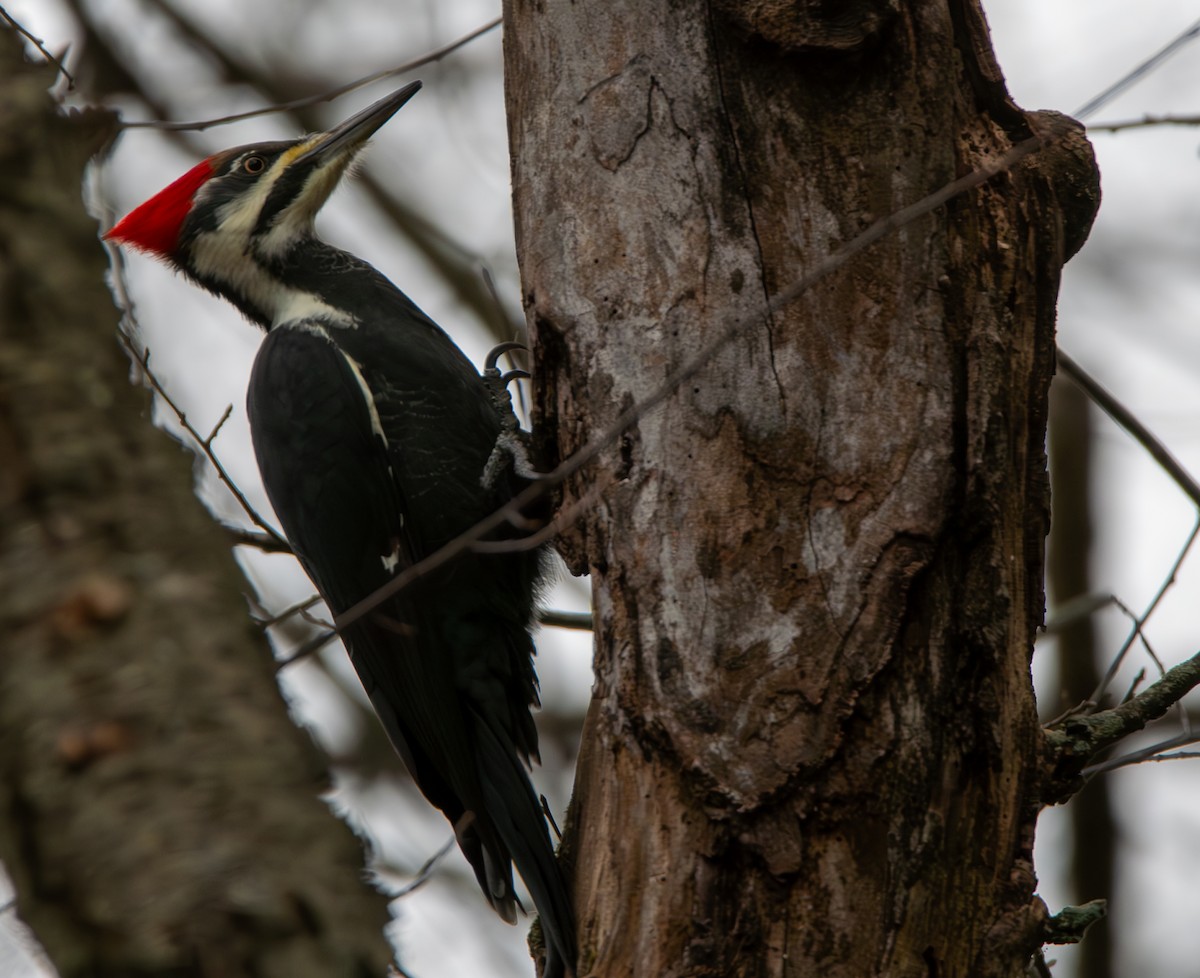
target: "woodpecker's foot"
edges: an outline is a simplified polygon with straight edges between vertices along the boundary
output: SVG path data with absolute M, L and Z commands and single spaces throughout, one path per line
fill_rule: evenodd
M 539 479 L 543 474 L 536 470 L 530 459 L 526 433 L 518 428 L 511 430 L 502 430 L 482 473 L 480 483 L 483 488 L 492 488 L 504 470 L 510 465 L 513 471 L 522 478 L 532 481 Z
M 529 373 L 523 370 L 513 370 L 506 372 L 501 372 L 497 365 L 499 358 L 505 353 L 515 349 L 526 349 L 521 343 L 507 342 L 494 347 L 486 357 L 482 378 L 494 408 L 499 416 L 504 431 L 519 430 L 519 423 L 512 406 L 511 395 L 507 386 L 515 379 L 529 378 Z
M 485 359 L 485 376 L 492 373 L 499 374 L 497 364 L 500 357 L 506 353 L 516 350 L 527 351 L 528 348 L 523 344 L 518 342 L 510 341 L 499 344 L 491 350 Z
M 535 480 L 542 477 L 530 461 L 528 435 L 520 427 L 518 419 L 514 411 L 508 386 L 514 379 L 529 379 L 529 372 L 517 369 L 502 373 L 496 364 L 501 355 L 515 349 L 526 350 L 522 344 L 513 342 L 501 343 L 491 350 L 485 360 L 483 379 L 493 405 L 501 421 L 501 430 L 481 477 L 481 487 L 492 488 L 509 462 L 514 472 L 524 479 Z

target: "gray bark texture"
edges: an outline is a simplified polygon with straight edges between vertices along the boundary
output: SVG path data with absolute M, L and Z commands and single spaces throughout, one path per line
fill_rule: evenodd
M 151 423 L 149 394 L 130 385 L 130 363 L 118 345 L 104 253 L 79 195 L 86 160 L 112 133 L 113 118 L 104 113 L 59 115 L 46 92 L 54 73 L 25 63 L 14 34 L 0 30 L 0 474 L 0 853 L 18 888 L 18 912 L 32 926 L 64 978 L 359 976 L 383 974 L 390 956 L 382 931 L 388 917 L 385 899 L 363 884 L 361 845 L 318 797 L 328 784 L 324 763 L 307 736 L 292 724 L 278 691 L 267 641 L 248 619 L 242 580 L 226 540 L 192 493 L 192 459 Z
M 505 58 L 516 221 L 524 300 L 536 352 L 536 421 L 551 461 L 568 457 L 704 347 L 733 316 L 760 317 L 709 365 L 565 486 L 563 506 L 607 486 L 561 546 L 573 569 L 594 575 L 596 680 L 563 852 L 572 873 L 581 944 L 580 975 L 608 978 L 777 976 L 1017 978 L 1041 942 L 1046 909 L 1035 893 L 1032 853 L 1043 748 L 1028 670 L 1034 632 L 1043 615 L 1043 548 L 1049 514 L 1044 443 L 1060 267 L 1085 238 L 1099 197 L 1093 159 L 1078 129 L 969 195 L 907 225 L 770 317 L 766 301 L 864 228 L 1006 152 L 1033 131 L 1032 119 L 1010 101 L 976 0 L 831 4 L 706 0 L 619 0 L 607 4 L 505 0 Z

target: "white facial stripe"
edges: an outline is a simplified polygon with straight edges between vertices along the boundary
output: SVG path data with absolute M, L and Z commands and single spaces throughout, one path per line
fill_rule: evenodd
M 354 318 L 324 302 L 315 294 L 286 285 L 271 275 L 248 255 L 245 238 L 230 232 L 227 227 L 216 231 L 203 232 L 196 236 L 192 246 L 192 259 L 196 270 L 201 276 L 220 280 L 245 297 L 275 325 L 306 319 L 319 319 L 342 327 L 353 327 L 358 324 Z
M 278 215 L 274 224 L 266 233 L 259 236 L 256 245 L 261 254 L 275 256 L 285 251 L 289 243 L 311 231 L 316 212 L 336 187 L 345 168 L 345 163 L 339 164 L 335 162 L 322 166 L 310 173 L 307 182 L 294 201 Z
M 192 261 L 200 277 L 219 280 L 250 301 L 275 325 L 311 318 L 351 328 L 357 324 L 353 318 L 320 300 L 316 295 L 284 284 L 264 270 L 251 256 L 252 245 L 261 254 L 277 253 L 289 243 L 310 233 L 315 210 L 338 180 L 338 167 L 325 167 L 316 172 L 294 202 L 281 213 L 279 223 L 267 233 L 252 242 L 251 236 L 261 211 L 276 181 L 295 158 L 311 146 L 309 141 L 290 148 L 279 156 L 268 172 L 258 179 L 246 195 L 222 205 L 217 212 L 217 229 L 197 234 L 192 245 Z

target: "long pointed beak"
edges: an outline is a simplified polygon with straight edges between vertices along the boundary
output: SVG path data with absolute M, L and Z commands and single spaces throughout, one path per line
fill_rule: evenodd
M 380 99 L 326 133 L 317 144 L 292 161 L 291 165 L 309 163 L 316 167 L 322 166 L 327 162 L 342 157 L 346 151 L 350 151 L 360 146 L 385 124 L 391 117 L 423 87 L 421 81 L 415 81 Z

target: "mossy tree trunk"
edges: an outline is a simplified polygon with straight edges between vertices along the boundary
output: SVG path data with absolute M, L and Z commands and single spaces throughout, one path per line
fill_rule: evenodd
M 567 457 L 707 344 L 733 316 L 762 317 L 565 489 L 567 506 L 600 480 L 608 487 L 562 547 L 573 568 L 594 575 L 596 682 L 566 839 L 582 940 L 581 976 L 1018 977 L 1040 943 L 1046 910 L 1035 894 L 1032 852 L 1042 745 L 1028 669 L 1033 638 L 1043 614 L 1043 546 L 1049 517 L 1044 442 L 1060 267 L 1085 237 L 1097 201 L 1094 162 L 1078 131 L 945 208 L 909 224 L 772 316 L 766 301 L 864 228 L 1006 152 L 1036 127 L 1007 95 L 976 0 L 905 4 L 887 0 L 831 5 L 725 0 L 621 0 L 606 4 L 506 0 L 505 48 L 516 218 L 524 297 L 538 362 L 536 405 L 551 456 Z

